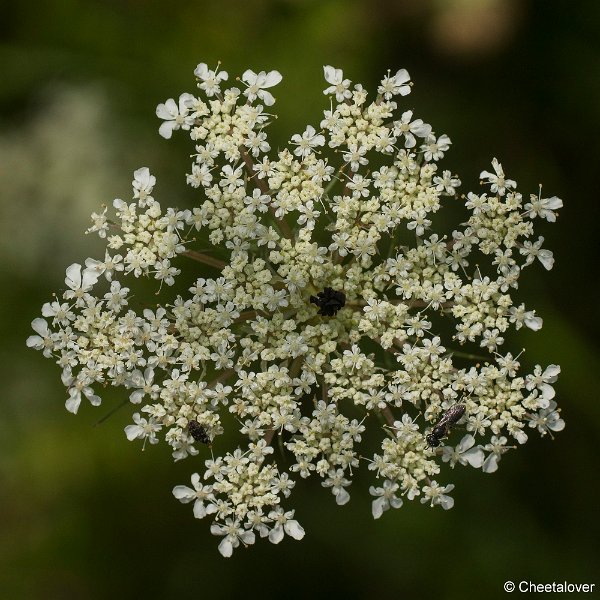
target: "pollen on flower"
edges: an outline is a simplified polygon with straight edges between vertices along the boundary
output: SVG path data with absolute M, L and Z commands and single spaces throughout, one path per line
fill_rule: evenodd
M 533 226 L 555 222 L 563 201 L 537 193 L 525 200 L 498 160 L 479 174 L 485 190 L 459 192 L 460 178 L 437 164 L 452 147 L 449 136 L 438 133 L 404 105 L 413 85 L 407 70 L 387 71 L 373 97 L 332 65 L 324 66 L 327 101 L 323 116 L 290 137 L 289 147 L 273 152 L 267 134 L 279 71 L 246 71 L 237 78 L 201 62 L 195 70 L 198 94 L 185 93 L 157 105 L 160 135 L 166 139 L 183 130 L 190 136 L 192 163 L 185 178 L 195 194 L 187 208 L 162 207 L 151 170 L 144 166 L 133 173 L 131 200 L 116 199 L 93 215 L 89 230 L 107 242 L 105 252 L 67 267 L 64 291 L 42 306 L 26 344 L 54 360 L 61 370 L 67 410 L 76 414 L 84 405 L 99 406 L 104 385 L 116 386 L 135 408 L 124 435 L 144 448 L 165 440 L 175 460 L 192 462 L 191 486 L 176 485 L 172 494 L 183 503 L 192 503 L 194 518 L 209 517 L 223 557 L 264 537 L 276 545 L 286 536 L 299 540 L 306 534 L 289 505 L 296 478 L 317 478 L 341 506 L 351 500 L 350 490 L 370 489 L 374 519 L 417 498 L 425 505 L 451 509 L 453 483 L 442 482 L 460 465 L 495 473 L 504 454 L 528 441 L 528 431 L 553 436 L 565 427 L 553 390 L 561 367 L 532 364 L 522 370 L 521 346 L 507 349 L 510 330 L 541 330 L 544 320 L 518 296 L 522 273 L 537 262 L 550 271 L 555 258 Z M 434 223 L 451 222 L 433 217 L 448 204 L 462 203 L 463 215 L 447 228 L 432 230 Z M 136 295 L 136 278 L 153 279 L 163 301 Z M 198 274 L 184 295 L 168 294 L 180 275 Z M 372 481 L 365 485 L 361 461 Z M 225 426 L 236 429 L 224 439 Z

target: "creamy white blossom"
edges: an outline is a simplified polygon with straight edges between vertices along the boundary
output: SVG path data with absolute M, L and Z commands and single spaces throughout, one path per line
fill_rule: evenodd
M 200 62 L 196 69 L 198 96 L 186 93 L 157 106 L 161 135 L 168 139 L 178 130 L 188 131 L 192 161 L 185 179 L 195 194 L 186 208 L 162 207 L 156 179 L 148 166 L 134 171 L 130 200 L 116 199 L 93 215 L 90 231 L 107 242 L 102 254 L 68 266 L 64 288 L 44 304 L 26 344 L 57 363 L 66 392 L 65 408 L 73 413 L 99 406 L 105 386 L 117 387 L 135 408 L 124 436 L 143 447 L 165 440 L 175 461 L 193 462 L 191 485 L 175 485 L 173 497 L 192 506 L 195 518 L 209 517 L 223 557 L 262 538 L 278 545 L 286 535 L 299 541 L 305 534 L 290 505 L 297 478 L 316 478 L 342 506 L 368 475 L 373 518 L 418 498 L 422 504 L 452 508 L 452 483 L 437 483 L 464 465 L 495 473 L 502 455 L 527 441 L 527 430 L 552 435 L 565 427 L 555 400 L 559 366 L 530 363 L 513 341 L 523 327 L 539 332 L 544 319 L 523 303 L 519 291 L 520 278 L 537 261 L 549 271 L 555 259 L 533 227 L 555 222 L 562 200 L 531 193 L 527 204 L 497 159 L 480 176 L 485 189 L 458 193 L 460 177 L 437 166 L 452 144 L 404 104 L 412 85 L 406 69 L 388 72 L 371 100 L 367 90 L 345 78 L 341 69 L 325 66 L 327 105 L 322 117 L 291 138 L 290 147 L 273 151 L 266 130 L 274 116 L 266 111 L 276 101 L 270 90 L 283 79 L 278 71 L 244 71 L 240 87 L 228 86 L 229 74 Z M 144 277 L 158 294 L 146 296 L 136 280 Z M 187 291 L 172 292 L 177 281 L 186 281 Z M 436 217 L 449 203 L 452 207 L 445 219 Z

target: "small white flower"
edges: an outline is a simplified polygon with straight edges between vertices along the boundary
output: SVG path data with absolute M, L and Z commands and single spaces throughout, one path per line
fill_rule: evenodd
M 176 103 L 174 99 L 170 98 L 164 103 L 159 104 L 156 109 L 156 116 L 164 120 L 159 129 L 159 134 L 166 139 L 171 139 L 173 131 L 180 129 L 189 130 L 195 119 L 190 114 L 190 104 L 194 101 L 194 97 L 190 93 L 185 93 L 180 95 L 178 103 Z
M 367 147 L 358 145 L 354 143 L 348 145 L 348 151 L 343 154 L 343 159 L 346 163 L 350 163 L 351 170 L 355 172 L 359 170 L 360 166 L 368 164 L 368 160 L 365 156 L 367 151 Z
M 101 398 L 95 394 L 90 385 L 91 381 L 81 373 L 76 376 L 74 376 L 69 368 L 65 368 L 61 377 L 63 383 L 68 389 L 69 396 L 65 403 L 65 408 L 73 414 L 77 414 L 79 408 L 83 397 L 87 398 L 92 406 L 99 406 L 101 403 Z
M 223 82 L 228 80 L 228 74 L 226 71 L 210 70 L 206 63 L 199 63 L 194 71 L 195 75 L 200 81 L 197 86 L 204 91 L 208 97 L 212 97 L 220 93 L 220 84 Z
M 443 134 L 437 138 L 433 135 L 429 135 L 421 147 L 426 161 L 436 161 L 441 159 L 449 149 L 452 142 L 446 134 Z
M 551 364 L 543 371 L 539 365 L 536 366 L 533 374 L 527 376 L 526 381 L 526 389 L 532 390 L 537 388 L 541 395 L 539 407 L 543 409 L 548 408 L 549 402 L 554 398 L 556 393 L 552 385 L 556 382 L 561 371 L 560 366 Z
M 88 258 L 85 261 L 86 268 L 96 271 L 99 276 L 103 274 L 107 281 L 111 282 L 115 272 L 121 272 L 124 270 L 123 257 L 119 254 L 112 256 L 109 253 L 106 249 L 104 260 L 101 261 L 96 259 Z
M 52 350 L 54 343 L 51 337 L 51 333 L 48 324 L 46 320 L 38 317 L 32 321 L 31 325 L 33 330 L 38 334 L 36 335 L 29 336 L 25 342 L 28 347 L 43 351 L 43 355 L 48 358 L 52 356 Z
M 297 540 L 301 540 L 305 534 L 304 530 L 297 521 L 293 519 L 295 510 L 286 512 L 280 507 L 279 507 L 267 515 L 276 523 L 268 535 L 270 543 L 277 544 L 283 540 L 284 533 Z
M 227 557 L 231 557 L 234 549 L 238 547 L 240 542 L 244 545 L 250 545 L 255 543 L 255 534 L 251 531 L 245 531 L 241 526 L 239 522 L 232 519 L 228 518 L 223 526 L 216 523 L 211 524 L 211 534 L 218 536 L 225 536 L 219 545 L 218 549 L 222 556 Z
M 378 89 L 378 93 L 382 95 L 387 101 L 395 95 L 407 96 L 411 91 L 410 80 L 410 76 L 406 69 L 399 69 L 394 76 L 390 77 L 388 71 L 388 75 L 384 77 Z
M 402 506 L 403 502 L 402 498 L 397 497 L 395 493 L 399 488 L 398 484 L 389 480 L 385 480 L 382 487 L 375 487 L 371 486 L 369 489 L 370 495 L 377 497 L 372 503 L 372 510 L 373 518 L 376 519 L 380 518 L 382 514 L 390 508 L 398 508 Z
M 539 432 L 543 435 L 549 432 L 558 432 L 563 430 L 565 426 L 565 422 L 560 416 L 560 410 L 557 410 L 557 404 L 554 400 L 550 400 L 547 407 L 541 410 L 530 418 L 529 422 L 529 426 L 533 428 L 537 428 Z
M 556 222 L 556 215 L 554 211 L 563 207 L 563 201 L 559 198 L 555 196 L 548 198 L 542 199 L 541 196 L 531 195 L 531 202 L 526 204 L 524 208 L 529 214 L 531 218 L 538 216 L 550 222 Z
M 337 102 L 342 102 L 352 96 L 351 92 L 349 88 L 351 81 L 343 78 L 343 71 L 328 65 L 323 67 L 325 80 L 331 85 L 322 92 L 326 95 L 335 94 Z
M 503 436 L 492 436 L 491 442 L 484 447 L 484 450 L 490 452 L 489 454 L 481 466 L 484 473 L 492 473 L 497 471 L 498 467 L 498 463 L 502 455 L 508 451 L 509 447 L 506 446 L 507 442 L 507 438 Z
M 314 149 L 319 146 L 323 146 L 325 142 L 325 139 L 323 135 L 317 133 L 312 125 L 308 125 L 306 129 L 302 135 L 296 134 L 292 136 L 291 141 L 297 146 L 294 151 L 294 155 L 304 158 L 311 154 Z
M 451 172 L 446 169 L 443 173 L 442 177 L 437 176 L 433 178 L 433 181 L 436 185 L 436 191 L 443 192 L 451 196 L 456 195 L 456 189 L 461 185 L 461 181 L 457 177 L 453 176 Z
M 193 512 L 195 518 L 200 519 L 204 518 L 207 514 L 211 514 L 215 512 L 216 508 L 214 504 L 214 496 L 212 492 L 212 486 L 201 484 L 199 473 L 194 473 L 191 477 L 192 488 L 182 485 L 175 486 L 172 491 L 174 497 L 184 504 L 194 501 Z
M 420 119 L 412 120 L 413 115 L 413 111 L 410 110 L 403 113 L 400 120 L 394 122 L 393 124 L 395 136 L 404 135 L 404 148 L 414 148 L 416 144 L 416 137 L 427 138 L 430 136 L 432 130 L 431 126 L 425 123 Z
M 494 173 L 483 171 L 479 174 L 481 179 L 486 179 L 486 182 L 490 184 L 490 188 L 492 192 L 502 196 L 506 193 L 506 191 L 516 187 L 516 182 L 510 179 L 506 179 L 502 166 L 495 157 L 492 161 L 492 165 L 494 169 Z
M 339 505 L 345 505 L 350 499 L 350 495 L 345 488 L 351 484 L 350 480 L 346 479 L 344 476 L 344 472 L 341 468 L 336 470 L 331 470 L 328 472 L 328 476 L 322 483 L 322 487 L 331 487 L 337 503 Z
M 104 297 L 107 308 L 108 308 L 116 313 L 120 312 L 123 307 L 127 305 L 127 296 L 130 288 L 122 287 L 119 281 L 113 281 L 111 284 L 110 291 L 105 294 Z
M 132 441 L 136 439 L 143 439 L 145 444 L 147 440 L 152 444 L 158 443 L 158 439 L 156 436 L 156 432 L 160 430 L 161 426 L 152 418 L 148 420 L 140 416 L 140 413 L 134 413 L 132 417 L 135 424 L 126 426 L 125 429 L 126 436 L 129 441 Z
M 432 481 L 430 485 L 423 486 L 423 496 L 420 501 L 422 504 L 429 503 L 431 507 L 439 504 L 445 510 L 451 509 L 454 505 L 454 499 L 447 494 L 454 489 L 454 485 L 450 484 L 446 486 L 440 486 L 436 481 Z
M 544 241 L 544 237 L 540 236 L 536 242 L 532 242 L 528 240 L 523 241 L 523 246 L 520 250 L 522 255 L 526 256 L 526 260 L 525 264 L 528 265 L 532 263 L 536 257 L 542 264 L 546 270 L 551 270 L 554 264 L 554 259 L 552 251 L 546 249 L 542 249 L 541 247 Z
M 76 263 L 69 266 L 66 271 L 65 283 L 70 289 L 65 292 L 63 297 L 68 300 L 76 298 L 78 302 L 83 299 L 87 292 L 91 290 L 98 280 L 99 276 L 98 272 L 92 268 L 87 268 L 82 270 L 82 266 Z
M 462 465 L 468 464 L 473 467 L 477 468 L 481 467 L 484 461 L 484 453 L 480 446 L 475 446 L 475 438 L 470 434 L 466 434 L 455 448 L 444 446 L 442 450 L 442 460 L 449 463 L 452 468 L 458 463 Z
M 147 367 L 143 373 L 139 370 L 136 369 L 131 375 L 130 382 L 131 387 L 138 388 L 129 395 L 130 402 L 134 404 L 139 404 L 145 396 L 149 395 L 152 400 L 157 400 L 161 388 L 158 384 L 154 383 L 155 370 L 151 367 Z
M 282 79 L 281 74 L 275 70 L 269 72 L 261 71 L 257 74 L 251 70 L 246 70 L 242 76 L 242 80 L 246 83 L 247 88 L 243 93 L 247 97 L 249 102 L 253 102 L 258 97 L 268 106 L 275 104 L 275 99 L 270 92 L 266 91 L 266 88 L 270 88 L 278 84 Z
M 145 207 L 147 203 L 153 201 L 151 194 L 156 183 L 156 179 L 150 172 L 148 168 L 144 167 L 134 171 L 134 179 L 132 182 L 134 193 L 134 198 L 138 199 L 138 202 L 141 207 Z

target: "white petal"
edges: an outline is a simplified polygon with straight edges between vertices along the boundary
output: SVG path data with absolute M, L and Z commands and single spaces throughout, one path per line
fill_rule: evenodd
M 87 268 L 83 270 L 82 277 L 82 283 L 81 285 L 82 289 L 87 290 L 91 289 L 91 287 L 96 284 L 100 275 L 97 269 L 91 268 Z
M 36 335 L 34 336 L 29 336 L 26 341 L 27 348 L 28 347 L 33 348 L 38 350 L 44 348 L 44 341 L 41 336 Z
M 81 402 L 81 396 L 77 393 L 70 395 L 70 396 L 65 403 L 65 406 L 68 411 L 76 415 Z
M 129 399 L 131 403 L 135 404 L 139 404 L 142 400 L 144 396 L 144 394 L 143 390 L 136 390 L 130 394 Z
M 196 99 L 192 94 L 188 93 L 184 93 L 180 95 L 179 102 L 179 113 L 187 113 L 187 109 L 191 107 L 196 100 Z
M 527 434 L 521 430 L 518 430 L 512 433 L 513 437 L 517 440 L 518 443 L 522 444 L 526 443 L 526 442 L 528 438 Z
M 178 500 L 183 503 L 188 503 L 192 501 L 192 500 L 196 498 L 196 494 L 194 490 L 186 486 L 182 485 L 178 485 L 173 488 L 172 492 L 174 496 Z
M 141 427 L 137 425 L 129 425 L 124 428 L 126 435 L 126 436 L 129 441 L 132 441 L 138 438 L 143 431 Z
M 441 496 L 440 500 L 440 504 L 444 510 L 448 510 L 452 508 L 454 505 L 454 500 L 452 497 L 448 496 Z
M 202 79 L 206 78 L 208 75 L 208 71 L 209 71 L 208 67 L 206 63 L 199 63 L 194 71 L 194 75 L 199 78 Z
M 276 69 L 267 73 L 265 80 L 262 87 L 271 87 L 276 85 L 282 81 L 282 76 Z
M 162 137 L 166 139 L 171 139 L 173 131 L 177 125 L 174 121 L 164 121 L 159 128 L 159 133 Z
M 195 518 L 200 519 L 204 518 L 207 514 L 206 509 L 203 502 L 199 499 L 198 498 L 194 504 L 193 511 L 193 513 Z
M 457 452 L 461 453 L 465 452 L 475 444 L 475 438 L 470 434 L 466 434 L 462 439 L 457 448 Z
M 339 505 L 344 505 L 350 500 L 350 496 L 348 492 L 343 488 L 340 488 L 340 490 L 336 496 L 336 503 Z
M 396 84 L 400 85 L 409 81 L 410 80 L 410 76 L 407 70 L 405 69 L 401 69 L 396 72 L 396 73 L 393 78 Z
M 552 386 L 546 383 L 542 383 L 539 387 L 540 390 L 542 394 L 542 398 L 547 401 L 551 400 L 555 397 L 556 393 L 556 392 Z
M 226 536 L 221 542 L 218 547 L 218 549 L 222 556 L 227 557 L 231 557 L 233 552 L 233 546 L 228 536 Z
M 552 383 L 556 380 L 561 371 L 561 366 L 552 364 L 545 369 L 543 373 L 543 377 L 547 382 Z
M 404 146 L 407 148 L 413 148 L 416 144 L 416 140 L 415 136 L 411 133 L 407 131 L 404 135 L 405 141 Z
M 44 319 L 38 317 L 32 321 L 31 325 L 32 329 L 42 337 L 47 337 L 49 333 L 48 323 Z
M 271 106 L 275 103 L 275 99 L 273 95 L 269 92 L 261 89 L 258 93 L 258 97 L 260 97 L 267 106 Z
M 238 533 L 239 537 L 243 543 L 249 545 L 254 544 L 255 540 L 255 536 L 254 532 L 250 531 L 244 531 L 246 532 Z
M 547 399 L 542 396 L 540 396 L 536 399 L 538 400 L 537 404 L 538 408 L 543 409 L 548 409 L 550 405 L 550 400 Z
M 150 172 L 147 167 L 143 167 L 134 171 L 134 179 L 140 183 L 141 183 L 144 188 L 148 185 L 150 178 Z
M 336 69 L 333 67 L 328 65 L 323 67 L 324 71 L 324 77 L 327 82 L 335 85 L 337 82 L 335 78 Z
M 254 84 L 255 83 L 257 78 L 257 74 L 253 71 L 249 69 L 242 74 L 242 80 L 250 85 Z
M 401 507 L 403 503 L 403 499 L 394 496 L 389 502 L 392 508 L 396 509 Z
M 101 405 L 101 397 L 97 395 L 93 394 L 89 394 L 89 396 L 86 392 L 86 396 L 90 402 L 92 406 L 97 406 Z
M 479 447 L 470 449 L 468 452 L 463 453 L 461 458 L 465 459 L 469 465 L 475 468 L 480 468 L 484 462 L 484 455 L 483 450 Z
M 543 266 L 548 270 L 552 269 L 554 263 L 554 259 L 552 251 L 544 249 L 541 249 L 538 254 L 538 257 Z
M 285 523 L 284 528 L 286 533 L 292 537 L 293 539 L 300 540 L 305 536 L 305 532 L 301 525 L 295 520 L 290 520 Z
M 523 319 L 526 326 L 534 331 L 537 331 L 541 329 L 543 325 L 543 319 L 537 316 L 527 317 L 527 316 Z
M 386 502 L 384 498 L 380 497 L 372 501 L 372 514 L 374 519 L 378 519 L 382 516 Z
M 565 421 L 559 418 L 554 421 L 549 423 L 548 424 L 548 428 L 555 432 L 562 431 L 565 427 Z
M 277 544 L 281 542 L 284 536 L 284 532 L 283 528 L 281 524 L 277 524 L 269 533 L 269 541 L 274 544 Z
M 432 130 L 431 125 L 424 123 L 419 124 L 416 122 L 410 125 L 410 131 L 420 137 L 426 137 L 430 135 Z
M 487 457 L 482 466 L 483 473 L 493 473 L 497 471 L 498 467 L 499 456 L 493 453 Z
M 563 201 L 559 198 L 555 196 L 542 200 L 544 208 L 550 209 L 551 210 L 555 210 L 563 207 Z
M 164 104 L 159 104 L 156 109 L 156 114 L 158 118 L 171 120 L 176 117 L 178 113 L 177 105 L 173 98 L 167 100 Z
M 66 275 L 65 282 L 67 286 L 74 290 L 79 289 L 81 282 L 81 271 L 82 265 L 75 263 L 66 268 Z

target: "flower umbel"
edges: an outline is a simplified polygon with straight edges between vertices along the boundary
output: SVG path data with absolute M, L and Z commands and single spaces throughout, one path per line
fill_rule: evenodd
M 290 138 L 290 148 L 273 153 L 265 131 L 273 116 L 264 109 L 276 103 L 271 91 L 283 79 L 277 71 L 243 72 L 241 89 L 230 84 L 228 72 L 200 63 L 195 71 L 200 95 L 185 93 L 158 105 L 159 132 L 165 139 L 181 129 L 188 132 L 195 149 L 187 183 L 200 192 L 190 208 L 163 208 L 155 196 L 156 179 L 145 166 L 134 173 L 132 201 L 114 200 L 112 216 L 106 207 L 93 215 L 90 230 L 107 241 L 104 256 L 67 267 L 66 290 L 44 306 L 26 343 L 58 363 L 67 392 L 66 408 L 76 414 L 84 398 L 97 407 L 103 385 L 119 387 L 135 408 L 126 438 L 153 445 L 164 438 L 177 461 L 203 454 L 204 470 L 191 476 L 192 487 L 176 485 L 172 494 L 183 503 L 192 503 L 195 518 L 210 517 L 223 557 L 264 537 L 276 545 L 287 535 L 299 541 L 305 532 L 287 505 L 295 484 L 293 477 L 318 477 L 340 506 L 349 503 L 351 484 L 370 473 L 373 518 L 418 497 L 423 504 L 451 509 L 453 484 L 436 481 L 461 465 L 495 473 L 502 455 L 527 441 L 527 430 L 551 435 L 564 429 L 553 387 L 561 370 L 558 365 L 533 365 L 530 374 L 520 372 L 519 354 L 503 349 L 510 329 L 541 329 L 543 320 L 517 298 L 522 271 L 538 262 L 549 271 L 555 261 L 542 236 L 534 236 L 534 222 L 555 222 L 562 200 L 532 195 L 527 203 L 496 158 L 480 175 L 487 190 L 459 195 L 460 178 L 436 164 L 450 148 L 451 140 L 398 104 L 413 86 L 406 69 L 385 75 L 372 102 L 361 84 L 352 85 L 339 68 L 323 67 L 330 104 L 318 129 L 311 125 Z M 205 270 L 184 295 L 174 295 L 152 308 L 129 292 L 139 277 L 154 278 L 163 297 L 182 273 L 198 272 L 198 262 Z M 463 204 L 464 219 L 446 231 L 431 232 L 435 216 L 446 203 Z M 225 423 L 236 423 L 234 436 L 222 437 Z M 274 451 L 277 444 L 288 457 L 281 461 Z

